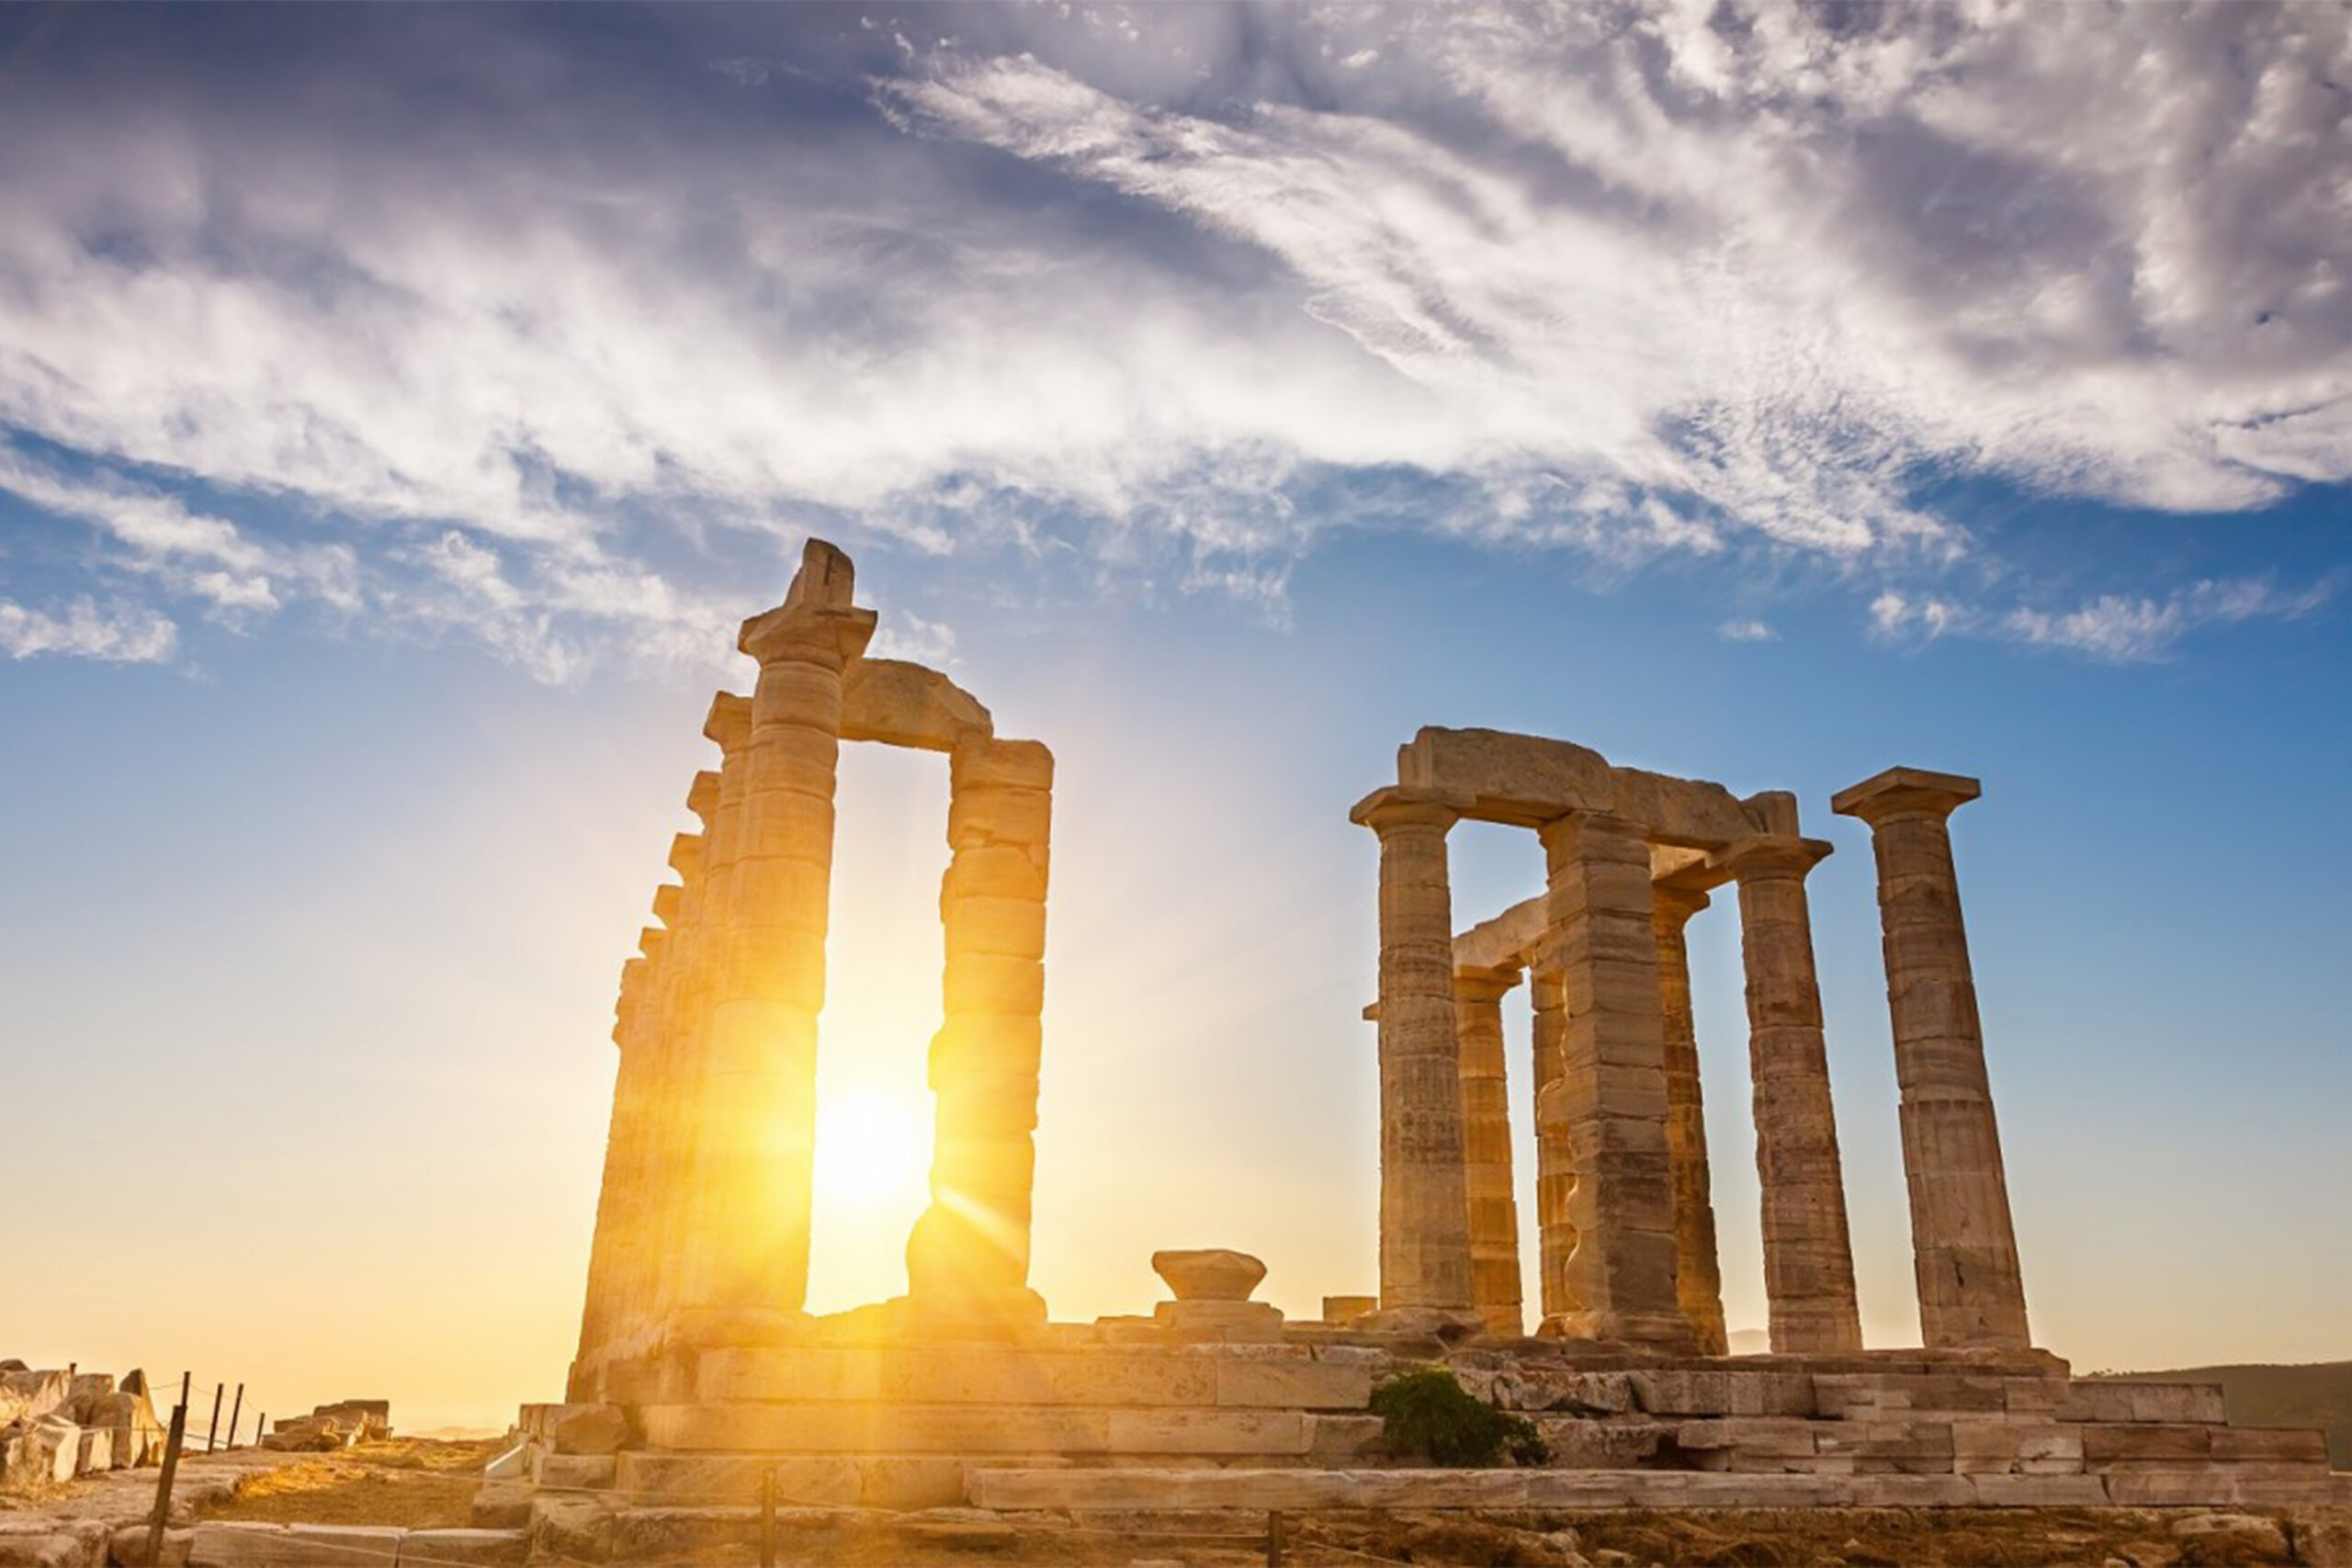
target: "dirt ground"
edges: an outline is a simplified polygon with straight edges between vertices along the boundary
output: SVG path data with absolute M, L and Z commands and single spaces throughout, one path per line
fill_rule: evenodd
M 470 1501 L 481 1482 L 481 1468 L 502 1448 L 502 1440 L 445 1441 L 395 1438 L 336 1452 L 307 1456 L 244 1482 L 232 1499 L 207 1504 L 198 1509 L 198 1518 L 243 1521 L 390 1525 L 415 1529 L 462 1527 L 469 1523 Z

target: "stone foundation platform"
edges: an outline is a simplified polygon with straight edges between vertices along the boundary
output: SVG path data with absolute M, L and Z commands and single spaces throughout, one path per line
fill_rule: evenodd
M 641 1536 L 629 1521 L 707 1510 L 736 1517 L 767 1494 L 780 1509 L 990 1510 L 1001 1515 L 1418 1509 L 2097 1506 L 2267 1507 L 2352 1505 L 2352 1475 L 2332 1473 L 2319 1432 L 2227 1427 L 2218 1384 L 2081 1382 L 2047 1354 L 1871 1352 L 1842 1357 L 1674 1358 L 1629 1348 L 1542 1339 L 1465 1344 L 1293 1327 L 1280 1344 L 1152 1343 L 1130 1327 L 1057 1325 L 1014 1343 L 809 1342 L 769 1348 L 718 1350 L 648 1361 L 616 1382 L 639 1397 L 625 1405 L 526 1405 L 519 1448 L 493 1467 L 476 1504 L 478 1524 L 530 1526 L 536 1540 L 578 1551 Z M 1552 1451 L 1547 1466 L 1479 1471 L 1417 1469 L 1388 1453 L 1368 1401 L 1382 1378 L 1433 1363 L 1448 1366 L 1469 1392 L 1533 1421 Z

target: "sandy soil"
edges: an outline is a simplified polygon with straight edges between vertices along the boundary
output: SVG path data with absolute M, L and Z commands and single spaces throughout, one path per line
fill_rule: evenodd
M 305 1456 L 245 1482 L 232 1497 L 202 1505 L 196 1515 L 200 1519 L 387 1525 L 418 1529 L 461 1527 L 469 1523 L 469 1506 L 484 1464 L 500 1450 L 502 1440 L 443 1441 L 396 1438 L 336 1452 Z

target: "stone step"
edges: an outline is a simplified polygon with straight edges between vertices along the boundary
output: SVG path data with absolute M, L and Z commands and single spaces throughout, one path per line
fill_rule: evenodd
M 840 1403 L 649 1405 L 640 1413 L 647 1446 L 652 1450 L 796 1454 L 1050 1453 L 1059 1455 L 1306 1456 L 1314 1447 L 1319 1417 L 1295 1409 L 1252 1409 L 981 1405 Z M 1351 1429 L 1367 1417 L 1339 1417 Z
M 2192 1468 L 2162 1475 L 2111 1479 L 2096 1475 L 1763 1474 L 1645 1471 L 1446 1470 L 1342 1471 L 1302 1469 L 1148 1470 L 1141 1468 L 1030 1470 L 974 1468 L 968 1481 L 973 1506 L 1001 1511 L 1250 1510 L 1653 1507 L 2039 1507 L 2158 1504 L 2209 1506 L 2352 1503 L 2352 1477 L 2316 1470 L 2299 1478 L 2241 1475 Z
M 898 1508 L 958 1506 L 967 1500 L 967 1472 L 978 1469 L 1047 1470 L 1083 1467 L 1085 1461 L 1050 1454 L 966 1453 L 869 1455 L 632 1451 L 622 1454 L 611 1485 L 596 1492 L 626 1506 L 738 1506 L 758 1502 L 766 1478 L 772 1476 L 778 1506 Z M 1173 1455 L 1098 1456 L 1096 1464 L 1155 1470 L 1216 1469 L 1222 1461 L 1212 1457 Z M 1245 1461 L 1253 1469 L 1312 1467 L 1314 1458 L 1251 1455 Z
M 802 1348 L 719 1350 L 704 1353 L 696 1368 L 696 1396 L 700 1402 L 908 1402 L 1029 1406 L 1250 1408 L 1362 1411 L 1369 1400 L 1378 1353 L 1352 1348 L 1200 1346 L 1162 1351 L 1074 1350 L 1026 1347 L 914 1345 L 890 1348 Z

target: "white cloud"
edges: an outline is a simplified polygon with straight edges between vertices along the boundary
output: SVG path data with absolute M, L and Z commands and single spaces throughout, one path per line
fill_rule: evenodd
M 127 663 L 151 663 L 168 660 L 176 649 L 176 628 L 170 620 L 139 606 L 101 609 L 90 598 L 81 597 L 67 603 L 62 615 L 20 604 L 0 597 L 0 650 L 16 660 L 48 654 Z
M 1770 625 L 1760 619 L 1749 618 L 1737 618 L 1724 622 L 1716 629 L 1716 635 L 1722 640 L 1738 643 L 1758 643 L 1777 640 L 1778 634 Z
M 2203 580 L 2159 599 L 2105 594 L 2063 613 L 2018 607 L 2000 621 L 2001 634 L 2030 644 L 2075 651 L 2110 662 L 2130 662 L 2163 657 L 2182 636 L 2200 628 L 2261 618 L 2295 619 L 2311 613 L 2332 597 L 2337 584 L 2331 580 L 2297 592 L 2283 592 L 2268 582 L 2252 580 Z
M 1890 634 L 1934 636 L 2006 608 L 1966 609 L 1921 585 L 1976 543 L 1916 500 L 1922 476 L 1994 474 L 2032 491 L 2174 508 L 2243 508 L 2352 474 L 2352 156 L 2340 84 L 2352 76 L 2344 15 L 2311 7 L 1588 7 L 1134 12 L 1114 29 L 1032 11 L 957 13 L 964 50 L 916 39 L 890 51 L 917 73 L 870 86 L 897 126 L 833 126 L 820 143 L 778 141 L 769 118 L 713 119 L 692 138 L 588 99 L 518 105 L 503 133 L 413 142 L 359 134 L 193 85 L 97 108 L 62 82 L 18 103 L 0 173 L 0 421 L 67 451 L 98 479 L 64 481 L 0 447 L 0 487 L 104 531 L 95 569 L 123 569 L 236 625 L 311 604 L 406 632 L 459 631 L 554 679 L 607 650 L 703 650 L 765 592 L 779 542 L 813 525 L 924 553 L 1066 544 L 1098 570 L 1232 592 L 1276 615 L 1289 569 L 1324 527 L 1368 514 L 1483 543 L 1583 551 L 1611 565 L 1756 547 L 1898 587 Z M 720 50 L 697 95 L 795 92 L 809 67 Z M 499 20 L 481 17 L 467 46 L 496 77 Z M 208 486 L 205 506 L 165 493 L 183 475 Z

